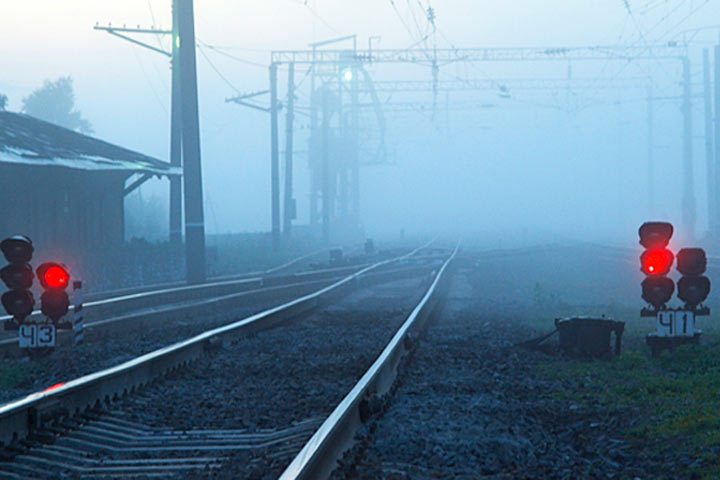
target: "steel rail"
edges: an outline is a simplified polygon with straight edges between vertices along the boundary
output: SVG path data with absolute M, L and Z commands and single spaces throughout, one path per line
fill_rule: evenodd
M 409 351 L 418 333 L 440 299 L 447 284 L 447 270 L 459 251 L 457 246 L 452 254 L 444 263 L 422 299 L 414 309 L 373 364 L 322 424 L 282 474 L 279 480 L 321 480 L 329 477 L 338 464 L 338 460 L 350 446 L 355 432 L 368 418 L 373 412 L 373 404 L 379 404 L 374 400 L 379 400 L 388 393 L 396 377 L 399 364 Z
M 328 251 L 328 249 L 321 249 L 302 255 L 280 265 L 263 270 L 216 276 L 211 277 L 201 285 L 223 281 L 241 280 L 269 276 L 288 268 L 304 260 L 321 254 Z M 167 282 L 148 285 L 124 288 L 92 293 L 84 296 L 89 300 L 99 300 L 148 292 L 153 291 L 180 287 L 189 285 L 185 282 L 181 281 L 175 282 Z
M 142 329 L 152 325 L 197 315 L 212 316 L 225 309 L 241 308 L 257 301 L 276 298 L 287 295 L 297 295 L 309 292 L 341 277 L 339 274 L 332 277 L 314 279 L 293 283 L 260 287 L 252 289 L 244 289 L 238 292 L 224 295 L 198 299 L 180 303 L 167 303 L 157 306 L 87 321 L 85 327 L 85 341 L 92 341 L 98 338 L 104 338 L 126 332 Z M 0 356 L 20 356 L 25 352 L 18 346 L 16 337 L 0 339 Z M 73 340 L 73 332 L 69 330 L 58 330 L 55 344 L 59 346 L 71 344 Z
M 258 300 L 267 298 L 271 299 L 280 296 L 305 294 L 345 275 L 353 273 L 368 265 L 364 264 L 271 277 L 238 281 L 221 282 L 143 293 L 88 303 L 84 305 L 86 340 L 138 329 L 154 323 L 175 319 L 179 316 L 185 317 L 214 314 L 224 309 L 237 308 Z M 0 356 L 19 356 L 24 353 L 17 344 L 17 336 L 0 334 Z M 56 344 L 63 345 L 71 343 L 73 334 L 68 330 L 58 330 Z M 413 261 L 428 261 L 438 258 L 437 254 L 420 257 L 414 257 Z
M 159 305 L 202 298 L 215 297 L 259 288 L 272 285 L 292 284 L 316 279 L 331 278 L 356 271 L 366 266 L 368 266 L 364 264 L 298 273 L 279 276 L 244 278 L 233 280 L 216 281 L 194 285 L 181 284 L 175 287 L 169 286 L 160 289 L 124 295 L 87 302 L 83 306 L 86 317 L 104 317 L 117 314 L 117 312 L 143 308 L 148 308 Z M 34 311 L 30 317 L 31 321 L 42 317 L 41 311 Z M 12 316 L 1 316 L 0 322 L 10 320 Z M 71 305 L 70 311 L 74 310 Z
M 143 355 L 113 367 L 75 379 L 0 406 L 0 444 L 8 445 L 29 435 L 32 430 L 60 415 L 74 415 L 96 404 L 130 392 L 171 371 L 180 367 L 197 358 L 218 343 L 230 342 L 248 334 L 275 327 L 298 318 L 332 302 L 358 288 L 382 267 L 408 260 L 430 244 L 426 244 L 404 255 L 376 263 L 350 275 L 332 284 L 283 304 L 221 327 L 214 328 L 198 335 Z
M 92 318 L 103 318 L 117 315 L 121 312 L 150 308 L 177 302 L 229 295 L 234 293 L 245 292 L 271 286 L 288 285 L 322 279 L 336 278 L 337 276 L 352 273 L 369 265 L 367 263 L 303 272 L 285 275 L 245 278 L 230 280 L 218 280 L 211 282 L 194 285 L 181 284 L 175 287 L 170 286 L 156 290 L 147 291 L 87 302 L 83 306 L 87 324 L 92 322 Z M 44 318 L 40 311 L 34 311 L 29 318 L 30 322 Z M 12 319 L 12 316 L 0 316 L 0 323 Z M 3 337 L 9 338 L 0 331 L 0 345 L 4 342 Z M 70 306 L 69 312 L 73 311 L 74 307 Z

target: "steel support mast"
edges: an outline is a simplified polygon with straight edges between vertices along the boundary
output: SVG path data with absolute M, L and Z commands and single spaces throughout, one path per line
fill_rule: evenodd
M 715 208 L 715 174 L 713 141 L 712 108 L 711 73 L 710 58 L 709 49 L 705 48 L 703 51 L 703 94 L 704 104 L 705 144 L 707 185 L 708 227 L 711 234 L 717 233 L 717 216 Z
M 293 147 L 294 105 L 294 64 L 290 63 L 288 67 L 288 92 L 286 116 L 286 135 L 285 158 L 284 187 L 283 226 L 283 234 L 286 239 L 291 238 L 292 221 L 295 217 L 295 202 L 293 198 Z
M 272 63 L 269 70 L 270 82 L 271 143 L 271 227 L 273 248 L 278 250 L 280 243 L 280 210 L 279 187 L 279 156 L 278 133 L 278 116 L 277 87 L 277 63 Z
M 180 75 L 179 84 L 182 97 L 181 107 L 182 129 L 182 144 L 184 175 L 186 266 L 188 283 L 198 283 L 206 280 L 206 260 L 201 159 L 199 128 L 198 99 L 196 61 L 196 44 L 194 30 L 193 0 L 175 0 L 175 8 L 177 12 L 178 36 L 174 42 L 178 42 Z
M 172 47 L 171 68 L 171 89 L 170 162 L 172 166 L 182 167 L 182 110 L 180 86 L 179 47 L 179 39 L 177 9 L 173 1 L 172 12 Z M 182 179 L 178 177 L 170 177 L 169 223 L 169 239 L 171 243 L 182 243 Z
M 716 214 L 720 214 L 720 182 L 716 175 L 720 174 L 720 44 L 714 48 L 714 137 L 714 150 L 715 160 L 714 158 L 715 169 L 714 169 L 716 177 L 714 177 L 715 209 Z M 716 221 L 720 230 L 720 218 Z M 712 232 L 715 233 L 720 233 L 720 232 Z
M 688 57 L 683 57 L 682 61 L 683 71 L 683 101 L 682 106 L 683 128 L 683 149 L 682 156 L 683 186 L 682 209 L 682 219 L 685 230 L 690 238 L 695 238 L 696 229 L 696 210 L 694 190 L 693 168 L 692 127 L 691 79 L 690 62 Z

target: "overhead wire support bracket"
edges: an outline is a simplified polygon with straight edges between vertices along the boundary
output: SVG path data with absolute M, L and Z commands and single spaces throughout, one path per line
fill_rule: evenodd
M 161 35 L 172 34 L 172 32 L 167 30 L 145 29 L 139 28 L 135 28 L 104 26 L 95 25 L 92 29 L 96 30 L 105 31 L 110 34 L 156 52 L 164 55 L 168 57 L 172 57 L 172 54 L 160 48 L 156 47 L 135 39 L 122 33 L 163 34 Z
M 225 100 L 227 101 L 225 102 L 230 101 L 243 100 L 251 98 L 270 93 L 270 90 L 264 90 L 260 91 L 252 92 L 251 93 L 239 95 Z
M 254 109 L 268 113 L 270 113 L 272 109 L 269 107 L 264 107 L 247 102 L 244 101 L 237 98 L 229 98 L 225 101 L 234 103 Z
M 270 93 L 270 90 L 263 90 L 228 98 L 224 99 L 226 103 L 234 103 L 254 109 L 268 113 L 272 113 L 272 107 L 265 107 L 248 102 L 244 100 L 256 97 L 266 94 Z M 282 110 L 282 103 L 278 101 L 276 107 L 278 112 Z
M 354 45 L 354 49 L 356 48 L 357 34 L 352 34 L 354 35 L 349 35 L 323 41 L 316 42 L 308 44 L 309 47 L 314 48 L 325 46 L 331 44 L 342 42 L 348 40 L 353 40 Z

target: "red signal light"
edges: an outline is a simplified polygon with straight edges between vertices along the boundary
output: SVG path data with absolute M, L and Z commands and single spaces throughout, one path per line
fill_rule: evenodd
M 52 263 L 45 263 L 38 267 L 37 271 L 37 275 L 41 285 L 45 288 L 60 289 L 64 289 L 68 287 L 70 276 L 67 270 L 59 264 L 50 262 Z
M 51 266 L 44 274 L 44 279 L 48 286 L 52 288 L 63 288 L 67 287 L 69 280 L 69 276 L 67 272 L 61 267 L 57 266 Z
M 671 269 L 674 259 L 674 255 L 667 249 L 655 249 L 644 252 L 641 258 L 641 271 L 647 275 L 666 275 Z

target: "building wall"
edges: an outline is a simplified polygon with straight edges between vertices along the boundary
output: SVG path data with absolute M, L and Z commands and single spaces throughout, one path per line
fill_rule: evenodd
M 127 172 L 90 172 L 57 167 L 0 164 L 0 238 L 15 234 L 24 234 L 30 237 L 38 250 L 87 251 L 98 251 L 124 242 L 123 188 Z

